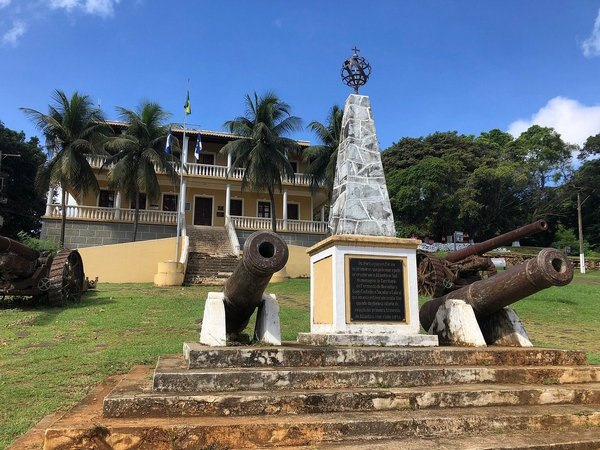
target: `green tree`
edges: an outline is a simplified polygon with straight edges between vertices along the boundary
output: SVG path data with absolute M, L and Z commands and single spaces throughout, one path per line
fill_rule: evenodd
M 75 92 L 69 99 L 62 90 L 56 90 L 53 95 L 48 114 L 29 108 L 20 108 L 43 133 L 46 140 L 46 145 L 53 155 L 52 159 L 46 164 L 39 168 L 36 178 L 36 185 L 40 192 L 46 192 L 50 186 L 60 186 L 62 191 L 61 200 L 61 223 L 60 246 L 64 247 L 66 216 L 66 200 L 68 192 L 77 195 L 84 194 L 90 190 L 98 193 L 99 187 L 96 177 L 87 159 L 89 155 L 104 154 L 102 146 L 110 129 L 106 124 L 100 110 L 95 108 L 89 97 Z
M 588 137 L 582 149 L 577 158 L 583 160 L 590 156 L 596 155 L 600 155 L 600 133 L 593 136 Z
M 104 165 L 109 166 L 108 178 L 109 186 L 124 193 L 126 199 L 130 202 L 135 202 L 135 207 L 133 231 L 133 241 L 136 241 L 139 220 L 140 198 L 140 193 L 145 193 L 152 202 L 157 202 L 161 192 L 156 169 L 166 172 L 174 180 L 176 175 L 173 165 L 173 156 L 166 153 L 165 148 L 169 128 L 163 122 L 170 116 L 155 102 L 143 102 L 136 111 L 120 107 L 117 108 L 120 118 L 128 124 L 124 134 L 109 139 L 105 146 L 108 151 L 115 154 L 106 159 Z M 173 149 L 178 148 L 178 143 L 173 136 Z
M 227 143 L 220 151 L 224 154 L 231 153 L 232 161 L 232 168 L 245 168 L 241 186 L 243 191 L 247 187 L 255 191 L 266 190 L 270 197 L 272 213 L 272 229 L 276 232 L 276 208 L 274 198 L 274 192 L 276 188 L 282 189 L 282 180 L 285 176 L 293 177 L 293 169 L 287 157 L 291 153 L 299 150 L 296 141 L 284 136 L 301 127 L 301 120 L 290 113 L 291 109 L 289 105 L 283 102 L 273 92 L 268 92 L 260 97 L 255 93 L 252 98 L 249 94 L 245 96 L 246 114 L 223 124 L 231 132 L 242 138 Z
M 1 230 L 3 235 L 16 239 L 19 232 L 24 231 L 38 236 L 41 225 L 40 217 L 43 215 L 45 207 L 45 198 L 33 188 L 37 168 L 45 163 L 46 157 L 36 137 L 32 137 L 26 142 L 24 132 L 16 132 L 6 127 L 0 121 L 0 150 L 3 155 L 9 154 L 18 155 L 20 157 L 6 157 L 1 160 L 1 175 L 3 179 L 3 183 L 0 188 L 0 196 L 3 200 L 0 204 L 0 214 L 4 221 Z
M 320 144 L 311 146 L 305 149 L 303 156 L 305 162 L 309 163 L 307 173 L 311 175 L 311 188 L 314 192 L 321 187 L 325 186 L 328 198 L 331 198 L 336 167 L 338 148 L 340 142 L 343 111 L 338 105 L 334 105 L 328 113 L 326 125 L 314 120 L 307 127 L 316 134 Z

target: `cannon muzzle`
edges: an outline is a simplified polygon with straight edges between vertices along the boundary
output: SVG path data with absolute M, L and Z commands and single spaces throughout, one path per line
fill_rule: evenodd
M 419 315 L 421 324 L 425 330 L 429 330 L 439 307 L 448 299 L 462 300 L 471 305 L 477 317 L 484 317 L 494 313 L 511 304 L 537 292 L 552 286 L 562 286 L 571 282 L 573 278 L 573 267 L 571 263 L 563 253 L 553 248 L 545 248 L 537 256 L 500 274 L 474 283 L 422 304 Z
M 226 329 L 227 333 L 239 333 L 245 328 L 255 309 L 261 304 L 263 294 L 273 274 L 283 268 L 287 262 L 289 253 L 286 243 L 276 234 L 270 231 L 257 231 L 248 237 L 244 243 L 242 260 L 238 264 L 224 286 Z
M 542 219 L 535 222 L 516 229 L 498 236 L 482 242 L 470 245 L 468 247 L 448 253 L 444 259 L 449 262 L 454 263 L 473 255 L 480 255 L 501 246 L 509 244 L 516 240 L 548 229 L 548 223 Z

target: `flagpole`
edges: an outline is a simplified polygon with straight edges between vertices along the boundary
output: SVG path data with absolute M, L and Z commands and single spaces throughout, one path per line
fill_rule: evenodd
M 175 259 L 177 263 L 179 260 L 180 234 L 182 233 L 183 223 L 183 214 L 185 214 L 185 205 L 181 194 L 182 190 L 184 165 L 187 161 L 184 161 L 184 157 L 187 158 L 186 143 L 186 127 L 187 111 L 184 107 L 183 132 L 183 137 L 180 155 L 180 178 L 178 198 L 177 227 L 176 246 Z M 187 94 L 189 97 L 189 77 L 187 80 Z M 188 101 L 186 97 L 186 102 Z

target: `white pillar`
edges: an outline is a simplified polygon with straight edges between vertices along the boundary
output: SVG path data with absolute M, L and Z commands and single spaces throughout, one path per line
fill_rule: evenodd
M 228 172 L 231 167 L 232 162 L 231 153 L 228 152 L 227 157 L 227 166 Z
M 325 220 L 325 206 L 323 206 L 325 205 L 321 206 L 320 213 L 321 222 L 324 222 Z
M 187 183 L 184 177 L 184 171 L 187 164 L 188 158 L 188 154 L 189 136 L 185 135 L 183 139 L 183 144 L 181 156 L 181 163 L 182 163 L 180 168 L 181 172 L 180 176 L 181 178 L 181 183 L 179 207 L 181 235 L 186 236 L 187 227 L 186 226 L 186 214 L 185 210 L 186 202 L 186 197 Z
M 283 214 L 283 229 L 287 231 L 288 226 L 287 221 L 288 217 L 287 204 L 287 189 L 284 189 L 283 192 L 283 210 L 282 208 Z
M 115 201 L 115 220 L 120 220 L 121 216 L 121 206 L 122 200 L 121 191 L 117 191 Z
M 226 186 L 226 194 L 225 215 L 225 222 L 227 223 L 230 219 L 230 210 L 231 190 L 231 185 L 228 183 Z
M 48 216 L 51 214 L 51 207 L 53 198 L 53 194 L 54 190 L 52 186 L 51 186 L 48 191 L 47 195 L 47 199 L 45 215 Z

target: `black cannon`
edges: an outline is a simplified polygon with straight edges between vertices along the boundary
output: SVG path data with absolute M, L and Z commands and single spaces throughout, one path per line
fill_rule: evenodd
M 289 254 L 287 245 L 278 235 L 270 231 L 257 231 L 249 236 L 246 240 L 243 247 L 243 257 L 225 283 L 224 288 L 224 294 L 226 329 L 227 333 L 237 334 L 244 330 L 256 308 L 261 305 L 264 292 L 273 274 L 283 268 L 287 262 Z
M 480 243 L 473 244 L 465 248 L 448 253 L 443 259 L 424 252 L 418 252 L 417 257 L 419 294 L 432 297 L 438 297 L 446 293 L 460 288 L 474 282 L 496 274 L 496 269 L 490 258 L 480 256 L 502 245 L 507 245 L 516 240 L 549 229 L 547 224 L 543 219 L 516 229 Z
M 482 318 L 491 315 L 505 307 L 537 292 L 552 286 L 563 286 L 571 282 L 573 278 L 573 266 L 564 253 L 552 248 L 545 248 L 536 257 L 513 267 L 493 277 L 478 281 L 423 304 L 419 315 L 421 324 L 425 330 L 429 330 L 435 318 L 438 308 L 448 299 L 462 300 L 471 305 L 477 317 Z
M 79 301 L 84 287 L 84 276 L 83 263 L 81 257 L 77 251 L 64 249 L 52 256 L 43 256 L 38 252 L 12 239 L 0 235 L 0 295 L 46 297 L 49 304 L 56 305 L 65 303 L 69 301 Z

